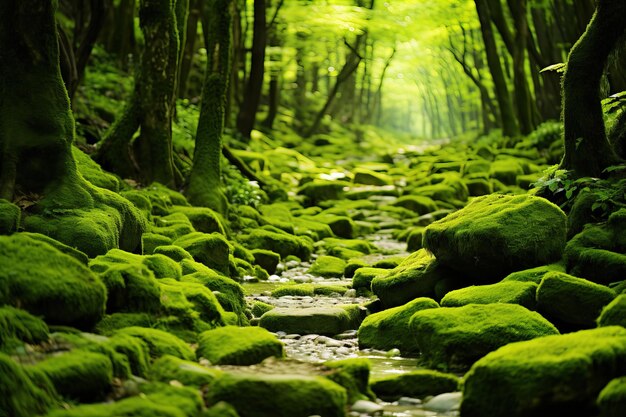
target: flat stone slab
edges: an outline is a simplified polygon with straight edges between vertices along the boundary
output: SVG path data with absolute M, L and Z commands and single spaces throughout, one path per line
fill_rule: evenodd
M 351 320 L 346 310 L 338 307 L 312 307 L 310 308 L 275 308 L 265 313 L 260 319 L 260 326 L 274 332 L 281 331 L 288 333 L 303 334 L 317 334 L 330 336 L 341 333 L 351 328 Z

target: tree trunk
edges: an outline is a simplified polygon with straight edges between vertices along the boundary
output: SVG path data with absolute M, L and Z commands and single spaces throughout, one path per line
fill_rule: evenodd
M 244 99 L 240 108 L 237 120 L 237 129 L 244 139 L 249 140 L 252 129 L 253 130 L 260 101 L 263 84 L 265 68 L 265 58 L 267 37 L 266 14 L 266 0 L 254 0 L 254 18 L 253 37 L 250 72 L 244 95 Z
M 193 66 L 194 57 L 197 50 L 197 38 L 198 24 L 200 20 L 201 8 L 201 0 L 191 0 L 189 4 L 189 13 L 186 30 L 186 40 L 184 49 L 180 48 L 182 53 L 178 84 L 178 96 L 181 98 L 186 98 L 189 94 L 187 86 L 191 70 Z
M 600 0 L 596 11 L 586 31 L 571 50 L 563 82 L 563 116 L 565 132 L 565 154 L 561 164 L 562 169 L 573 170 L 576 176 L 588 176 L 597 177 L 602 175 L 604 169 L 616 162 L 618 158 L 607 139 L 600 96 L 600 83 L 608 57 L 626 30 L 626 3 L 621 0 Z
M 515 30 L 513 57 L 514 94 L 519 124 L 521 134 L 526 135 L 530 134 L 535 128 L 533 121 L 533 100 L 531 96 L 526 73 L 526 53 L 529 30 L 527 18 L 527 0 L 508 0 L 509 7 L 514 20 Z

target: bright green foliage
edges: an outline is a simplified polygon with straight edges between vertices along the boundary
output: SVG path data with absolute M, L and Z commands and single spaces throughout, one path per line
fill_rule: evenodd
M 29 314 L 28 312 L 8 306 L 4 306 L 0 308 L 0 350 L 5 351 L 9 351 L 23 343 L 34 344 L 38 344 L 48 340 L 48 327 L 42 320 Z
M 559 263 L 554 264 L 546 265 L 511 273 L 502 280 L 504 282 L 512 281 L 525 282 L 532 282 L 538 284 L 540 284 L 543 278 L 547 273 L 552 272 L 565 272 L 565 266 Z
M 229 260 L 230 249 L 227 241 L 224 236 L 218 233 L 205 234 L 197 232 L 188 234 L 176 240 L 173 244 L 181 247 L 191 254 L 195 260 L 215 270 L 228 276 L 229 270 Z
M 474 199 L 468 206 L 428 226 L 424 235 L 424 246 L 432 252 L 441 263 L 477 279 L 484 280 L 497 280 L 514 271 L 546 264 L 559 259 L 565 246 L 566 224 L 566 216 L 559 208 L 546 200 L 537 197 L 524 195 L 518 196 L 491 195 Z M 494 246 L 500 249 L 494 251 Z
M 369 379 L 371 368 L 371 362 L 366 358 L 351 358 L 347 359 L 325 362 L 324 366 L 329 368 L 334 371 L 325 377 L 345 388 L 347 392 L 347 397 L 348 403 L 352 404 L 358 400 L 363 399 L 374 399 L 376 395 L 369 389 Z
M 29 417 L 43 413 L 48 409 L 54 405 L 55 401 L 54 389 L 51 385 L 50 381 L 45 377 L 33 381 L 21 366 L 17 364 L 7 355 L 0 353 L 0 417 Z M 38 386 L 36 381 L 42 384 Z
M 320 415 L 326 417 L 344 417 L 346 404 L 346 390 L 335 383 L 321 377 L 285 374 L 281 375 L 247 375 L 227 374 L 218 380 L 207 394 L 208 404 L 214 404 L 220 401 L 225 401 L 233 405 L 241 417 L 307 417 L 313 415 Z
M 0 235 L 8 235 L 16 232 L 20 224 L 21 212 L 20 208 L 6 200 L 0 198 Z
M 273 332 L 282 331 L 289 333 L 302 334 L 317 334 L 333 336 L 351 328 L 351 322 L 350 317 L 344 309 L 336 307 L 312 307 L 310 308 L 275 308 L 263 314 L 260 320 L 260 326 L 265 328 Z
M 47 323 L 88 328 L 94 325 L 103 316 L 106 293 L 106 289 L 98 277 L 76 259 L 62 253 L 50 245 L 20 234 L 15 234 L 7 237 L 0 236 L 0 304 L 17 305 L 35 315 L 42 316 Z
M 425 250 L 419 250 L 408 257 L 397 267 L 390 271 L 384 276 L 377 277 L 372 280 L 371 287 L 372 291 L 379 297 L 383 304 L 386 308 L 402 305 L 418 297 L 433 297 L 436 282 L 443 278 L 446 271 L 434 257 L 434 256 Z
M 506 344 L 559 333 L 555 327 L 536 312 L 532 312 L 521 306 L 513 304 L 471 304 L 462 307 L 425 309 L 414 314 L 410 319 L 409 326 L 424 360 L 430 367 L 442 369 L 466 369 L 484 355 Z
M 449 292 L 441 299 L 441 306 L 446 307 L 457 307 L 469 304 L 481 304 L 504 303 L 519 304 L 533 311 L 536 303 L 535 298 L 538 285 L 532 282 L 507 281 L 489 285 L 472 286 Z
M 378 186 L 393 185 L 393 180 L 390 176 L 383 173 L 378 172 L 363 168 L 358 168 L 353 171 L 353 183 L 358 184 L 371 185 Z
M 145 342 L 148 347 L 151 359 L 156 359 L 166 354 L 187 360 L 193 360 L 195 356 L 192 350 L 185 342 L 173 335 L 161 330 L 148 328 L 136 327 L 128 327 L 118 331 L 115 335 L 126 335 L 135 337 Z
M 227 326 L 205 332 L 200 335 L 196 352 L 198 358 L 202 357 L 208 359 L 212 364 L 219 365 L 251 365 L 259 363 L 269 356 L 284 357 L 283 345 L 277 338 L 265 329 L 257 327 L 245 327 Z
M 393 204 L 394 206 L 401 207 L 408 209 L 420 215 L 428 214 L 437 210 L 437 205 L 430 197 L 418 195 L 408 195 L 398 198 Z
M 606 326 L 619 325 L 626 328 L 626 294 L 620 294 L 612 301 L 604 307 L 597 321 L 600 327 Z
M 377 268 L 367 267 L 362 267 L 355 270 L 352 282 L 352 287 L 355 289 L 363 289 L 370 290 L 372 281 L 376 278 L 385 276 L 389 273 L 388 269 Z
M 618 417 L 622 415 L 626 406 L 626 377 L 619 378 L 616 378 L 610 381 L 604 389 L 599 394 L 597 402 L 600 409 L 600 417 Z
M 106 356 L 101 354 L 82 350 L 73 350 L 73 351 L 50 357 L 35 365 L 35 369 L 44 373 L 50 380 L 60 395 L 67 399 L 78 400 L 85 402 L 100 400 L 110 391 L 113 378 L 113 370 L 111 362 Z
M 537 310 L 551 321 L 559 325 L 570 326 L 574 328 L 590 328 L 595 326 L 602 309 L 614 299 L 616 295 L 614 291 L 607 287 L 579 278 L 559 272 L 551 272 L 545 276 L 537 290 Z
M 418 298 L 402 306 L 392 308 L 376 313 L 372 314 L 365 318 L 358 331 L 358 339 L 360 348 L 373 348 L 383 350 L 389 350 L 395 348 L 399 349 L 402 354 L 406 356 L 419 352 L 415 336 L 409 329 L 409 321 L 415 313 L 424 309 L 438 308 L 439 306 L 434 300 L 427 298 Z
M 283 259 L 290 255 L 296 256 L 302 260 L 308 260 L 313 249 L 312 244 L 303 238 L 294 236 L 283 232 L 282 233 L 260 229 L 254 229 L 250 234 L 241 236 L 239 240 L 250 249 L 267 249 L 279 254 Z
M 479 360 L 465 376 L 461 412 L 463 416 L 472 417 L 482 416 L 507 417 L 550 415 L 556 410 L 565 415 L 594 415 L 594 404 L 598 395 L 608 382 L 624 373 L 626 358 L 626 329 L 615 326 L 561 335 L 544 337 L 533 340 L 511 344 L 503 347 Z
M 344 270 L 346 266 L 346 262 L 339 258 L 332 256 L 319 256 L 315 261 L 311 267 L 307 272 L 312 275 L 319 276 L 326 278 L 342 278 Z
M 167 383 L 171 381 L 177 381 L 185 385 L 196 387 L 200 388 L 211 384 L 222 375 L 222 371 L 204 367 L 194 362 L 186 361 L 170 355 L 164 355 L 153 363 L 150 370 L 150 375 L 151 379 L 162 382 Z
M 371 382 L 371 388 L 378 397 L 388 400 L 395 400 L 401 397 L 408 397 L 417 398 L 449 392 L 458 391 L 460 384 L 460 378 L 455 375 L 431 370 L 418 370 L 412 372 L 384 377 Z
M 260 266 L 264 269 L 270 274 L 275 274 L 277 266 L 280 261 L 280 255 L 272 251 L 263 249 L 255 249 L 251 251 L 254 258 L 255 263 Z

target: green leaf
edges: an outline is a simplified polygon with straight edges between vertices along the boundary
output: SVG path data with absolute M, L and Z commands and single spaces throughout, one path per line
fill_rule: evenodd
M 557 63 L 544 68 L 539 72 L 542 73 L 552 71 L 559 73 L 561 73 L 565 72 L 566 67 L 566 63 Z

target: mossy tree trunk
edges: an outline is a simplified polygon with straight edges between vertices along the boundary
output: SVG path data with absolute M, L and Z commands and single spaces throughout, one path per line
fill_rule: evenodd
M 227 201 L 222 191 L 221 174 L 222 137 L 231 65 L 231 24 L 232 20 L 231 9 L 232 0 L 208 0 L 207 45 L 207 64 L 200 116 L 196 136 L 193 165 L 186 194 L 191 204 L 209 207 L 224 214 L 227 210 Z
M 565 152 L 560 168 L 574 171 L 576 176 L 601 176 L 605 168 L 617 162 L 619 159 L 607 138 L 601 102 L 600 84 L 608 58 L 626 32 L 626 3 L 622 0 L 599 0 L 596 12 L 585 32 L 572 49 L 568 58 L 567 67 L 563 80 L 563 115 L 565 135 Z
M 133 94 L 122 114 L 115 122 L 102 141 L 96 154 L 96 158 L 104 168 L 114 172 L 123 177 L 135 178 L 145 183 L 156 181 L 173 188 L 181 180 L 175 173 L 172 154 L 172 120 L 175 109 L 175 99 L 180 59 L 181 41 L 184 37 L 184 24 L 177 23 L 177 16 L 186 17 L 188 0 L 141 0 L 139 10 L 140 24 L 145 43 L 135 78 L 135 85 Z M 134 135 L 139 129 L 139 135 L 135 140 Z

